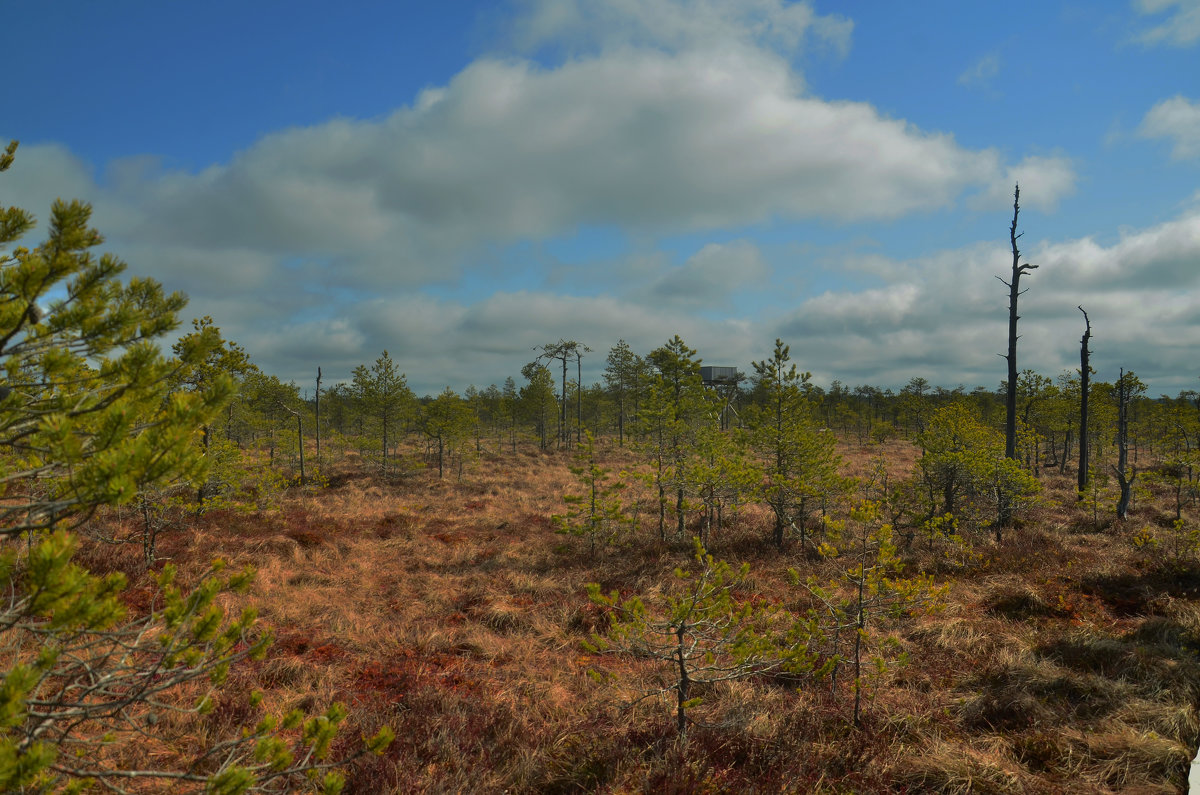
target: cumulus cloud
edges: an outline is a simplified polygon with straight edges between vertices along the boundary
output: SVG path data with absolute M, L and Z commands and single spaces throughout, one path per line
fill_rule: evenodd
M 1083 322 L 1076 307 L 1082 303 L 1093 323 L 1093 363 L 1103 381 L 1115 379 L 1118 368 L 1132 369 L 1161 392 L 1172 393 L 1195 386 L 1194 350 L 1200 342 L 1197 305 L 1200 297 L 1200 213 L 1192 213 L 1170 222 L 1126 234 L 1109 246 L 1088 238 L 1045 244 L 1032 250 L 1027 258 L 1040 266 L 1022 279 L 1022 286 L 1019 364 L 1050 375 L 1076 367 Z M 801 365 L 827 381 L 835 377 L 849 383 L 902 384 L 917 374 L 936 384 L 996 387 L 1003 376 L 1002 354 L 1006 343 L 1007 293 L 994 277 L 1009 275 L 1012 254 L 999 246 L 972 246 L 897 264 L 890 271 L 905 278 L 884 289 L 831 291 L 806 300 L 793 311 L 765 324 L 768 330 L 792 342 Z
M 645 354 L 678 332 L 709 363 L 749 368 L 750 362 L 768 356 L 775 336 L 790 344 L 798 366 L 813 372 L 817 381 L 898 386 L 919 375 L 938 385 L 996 388 L 1003 377 L 1008 293 L 995 277 L 1007 277 L 1012 255 L 1003 245 L 980 244 L 887 264 L 873 254 L 875 272 L 887 275 L 887 285 L 824 291 L 786 310 L 779 301 L 754 316 L 731 315 L 721 320 L 699 317 L 691 304 L 659 301 L 648 307 L 643 297 L 614 295 L 570 296 L 535 290 L 503 291 L 476 302 L 412 296 L 380 298 L 359 303 L 351 315 L 338 320 L 319 319 L 248 337 L 249 346 L 308 373 L 320 352 L 309 349 L 310 341 L 326 346 L 325 354 L 359 363 L 387 347 L 419 392 L 435 392 L 445 386 L 485 385 L 518 373 L 537 345 L 566 336 L 589 344 L 596 351 L 584 360 L 584 379 L 598 380 L 607 351 L 620 337 Z M 1020 365 L 1051 375 L 1076 367 L 1083 320 L 1075 306 L 1083 304 L 1093 322 L 1093 362 L 1102 380 L 1112 380 L 1119 368 L 1133 369 L 1159 393 L 1195 387 L 1194 351 L 1200 344 L 1200 271 L 1200 213 L 1194 211 L 1168 223 L 1129 232 L 1110 244 L 1087 238 L 1028 245 L 1027 259 L 1040 266 L 1022 280 Z M 682 267 L 721 260 L 729 253 L 703 248 Z M 326 364 L 327 378 L 336 379 L 340 376 Z
M 586 223 L 663 232 L 725 228 L 779 218 L 888 219 L 949 206 L 966 190 L 1008 180 L 995 151 L 963 149 L 947 134 L 923 131 L 858 102 L 832 102 L 804 95 L 788 62 L 768 51 L 748 49 L 672 54 L 649 48 L 574 60 L 549 69 L 524 60 L 483 59 L 384 120 L 341 120 L 269 134 L 225 164 L 194 174 L 161 171 L 143 162 L 116 164 L 106 194 L 97 186 L 74 193 L 93 196 L 112 216 L 111 234 L 168 251 L 155 266 L 191 274 L 193 257 L 174 256 L 170 251 L 213 252 L 214 262 L 230 262 L 227 250 L 246 257 L 305 258 L 335 263 L 339 284 L 360 288 L 453 282 L 463 259 L 480 246 L 566 234 Z M 68 153 L 45 153 L 64 170 L 60 183 L 80 182 Z
M 619 337 L 647 352 L 678 332 L 711 363 L 742 366 L 770 354 L 770 342 L 784 331 L 815 358 L 805 368 L 879 384 L 932 352 L 949 372 L 989 374 L 994 351 L 964 358 L 972 336 L 986 336 L 973 322 L 1003 305 L 990 291 L 1004 261 L 978 251 L 949 253 L 926 261 L 893 263 L 880 256 L 846 264 L 875 275 L 872 290 L 817 295 L 787 317 L 696 318 L 695 309 L 729 311 L 728 297 L 767 278 L 763 252 L 747 240 L 704 244 L 675 269 L 661 250 L 641 254 L 645 271 L 636 294 L 614 280 L 588 284 L 589 295 L 566 296 L 501 284 L 500 292 L 482 300 L 431 298 L 430 285 L 453 288 L 465 267 L 479 267 L 479 251 L 568 235 L 584 226 L 615 227 L 653 248 L 661 237 L 815 218 L 840 223 L 895 219 L 950 207 L 969 194 L 976 206 L 1002 207 L 1019 179 L 1027 205 L 1049 207 L 1074 189 L 1074 171 L 1066 157 L 1031 157 L 1009 166 L 995 150 L 963 147 L 950 134 L 920 129 L 862 102 L 834 101 L 809 95 L 788 54 L 814 42 L 843 51 L 850 43 L 851 23 L 784 0 L 613 0 L 607 3 L 532 0 L 518 33 L 529 47 L 574 40 L 577 53 L 550 67 L 525 58 L 485 56 L 388 116 L 370 120 L 340 119 L 268 134 L 230 160 L 197 173 L 164 170 L 152 157 L 109 163 L 101 180 L 61 147 L 33 147 L 0 182 L 0 202 L 41 208 L 55 195 L 94 197 L 96 221 L 134 270 L 192 294 L 194 315 L 209 314 L 268 371 L 300 380 L 322 363 L 331 383 L 387 348 L 423 392 L 490 382 L 518 372 L 534 346 L 569 335 L 597 348 L 596 362 Z
M 13 164 L 0 181 L 0 206 L 18 206 L 33 214 L 39 222 L 39 230 L 48 218 L 51 205 L 56 198 L 70 199 L 95 195 L 95 184 L 91 168 L 62 146 L 55 144 L 36 145 L 21 145 Z M 0 134 L 0 140 L 6 144 L 11 138 Z M 30 245 L 32 241 L 24 240 L 23 244 Z M 97 220 L 95 213 L 92 220 Z
M 1158 24 L 1138 34 L 1137 40 L 1148 46 L 1163 44 L 1181 47 L 1193 45 L 1200 39 L 1200 0 L 1135 0 L 1134 6 L 1142 15 L 1157 15 L 1165 12 L 1169 15 Z
M 1053 211 L 1061 199 L 1075 193 L 1076 175 L 1070 159 L 1062 156 L 1028 156 L 1020 162 L 1004 169 L 1003 176 L 997 175 L 983 192 L 971 198 L 971 206 L 976 209 L 993 209 L 1012 204 L 1014 186 L 1021 186 L 1022 206 L 1036 207 L 1048 211 Z
M 669 271 L 655 282 L 646 293 L 646 299 L 655 303 L 698 308 L 727 308 L 733 294 L 745 288 L 763 283 L 768 275 L 769 270 L 757 246 L 745 239 L 726 244 L 709 243 L 682 265 Z
M 1138 135 L 1148 138 L 1169 138 L 1172 142 L 1172 157 L 1176 159 L 1187 159 L 1200 157 L 1200 102 L 1193 102 L 1182 96 L 1178 95 L 1159 102 L 1149 110 L 1138 128 Z
M 481 60 L 471 65 L 446 86 L 380 122 L 338 121 L 268 136 L 228 164 L 193 176 L 167 175 L 147 185 L 147 216 L 138 237 L 166 236 L 192 244 L 218 237 L 229 244 L 288 253 L 347 252 L 352 276 L 376 277 L 384 257 L 390 278 L 419 283 L 432 276 L 430 265 L 485 241 L 508 241 L 562 233 L 584 223 L 702 229 L 757 222 L 774 216 L 852 219 L 889 218 L 948 205 L 965 188 L 988 181 L 1001 170 L 994 152 L 963 149 L 948 135 L 923 132 L 902 121 L 885 118 L 865 103 L 829 102 L 800 95 L 784 62 L 768 56 L 669 55 L 648 50 L 542 68 L 525 61 Z

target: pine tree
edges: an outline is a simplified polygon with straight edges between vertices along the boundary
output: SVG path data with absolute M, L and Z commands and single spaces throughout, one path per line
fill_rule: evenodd
M 405 374 L 400 372 L 385 349 L 369 369 L 363 364 L 354 369 L 351 389 L 362 412 L 377 423 L 381 439 L 381 470 L 386 476 L 389 446 L 389 442 L 394 443 L 404 422 L 410 419 L 414 413 L 415 397 L 407 385 Z
M 869 660 L 876 676 L 887 670 L 892 645 L 873 631 L 875 623 L 884 617 L 896 617 L 936 609 L 949 591 L 949 585 L 937 586 L 929 575 L 921 574 L 901 578 L 903 566 L 898 555 L 892 526 L 881 522 L 878 504 L 866 500 L 851 510 L 849 521 L 829 521 L 832 543 L 822 544 L 821 550 L 824 555 L 845 562 L 842 581 L 820 586 L 811 577 L 806 584 L 807 589 L 825 605 L 834 627 L 834 659 L 847 658 L 853 670 L 851 686 L 854 697 L 853 723 L 860 726 L 863 693 L 866 686 L 865 657 L 874 650 Z M 844 632 L 849 634 L 849 654 L 843 655 L 839 646 Z M 800 574 L 794 569 L 789 572 L 793 582 L 800 582 Z M 894 656 L 901 665 L 907 660 L 900 651 Z
M 641 357 L 634 353 L 628 344 L 622 338 L 610 351 L 606 361 L 607 365 L 603 375 L 605 383 L 616 405 L 619 445 L 624 447 L 626 420 L 631 416 L 636 417 L 645 364 Z
M 477 416 L 469 404 L 448 387 L 424 408 L 421 425 L 423 433 L 437 446 L 438 458 L 438 474 L 441 479 L 444 473 L 444 464 L 447 453 L 458 452 L 460 464 L 460 477 L 463 452 L 461 448 L 470 436 L 472 430 L 477 424 Z
M 789 347 L 777 339 L 772 359 L 753 363 L 756 394 L 762 401 L 746 413 L 751 445 L 762 462 L 765 476 L 758 490 L 760 499 L 771 508 L 774 516 L 772 541 L 778 548 L 784 545 L 787 529 L 794 527 L 799 531 L 802 545 L 808 542 L 808 516 L 845 491 L 848 483 L 837 473 L 841 460 L 836 452 L 834 435 L 826 429 L 818 428 L 812 418 L 811 405 L 804 393 L 810 374 L 800 373 L 790 361 Z
M 540 449 L 546 449 L 548 445 L 548 417 L 555 400 L 552 376 L 548 368 L 538 362 L 530 362 L 521 371 L 528 382 L 526 386 L 521 388 L 519 395 L 520 408 L 525 417 L 533 421 L 539 440 Z
M 759 601 L 739 599 L 735 594 L 750 574 L 748 563 L 737 570 L 724 561 L 714 559 L 696 538 L 693 567 L 675 570 L 676 587 L 651 608 L 637 595 L 623 600 L 617 592 L 603 593 L 597 583 L 586 586 L 592 602 L 611 611 L 612 621 L 606 634 L 595 634 L 587 647 L 594 652 L 622 652 L 660 661 L 666 670 L 666 686 L 643 694 L 637 700 L 668 694 L 674 695 L 676 727 L 680 739 L 686 741 L 689 711 L 702 702 L 692 693 L 695 686 L 783 671 L 793 674 L 819 674 L 828 671 L 828 665 L 821 666 L 814 650 L 823 644 L 821 629 L 811 616 L 793 617 L 776 606 Z
M 677 539 L 685 539 L 687 481 L 685 470 L 688 458 L 695 453 L 696 431 L 704 424 L 715 425 L 717 413 L 705 393 L 700 375 L 700 359 L 696 357 L 696 350 L 689 348 L 677 334 L 666 344 L 650 353 L 648 359 L 657 371 L 650 385 L 639 419 L 639 434 L 642 438 L 641 449 L 648 453 L 654 465 L 652 478 L 659 497 L 659 522 L 660 536 L 665 535 L 665 519 L 669 491 L 673 497 Z
M 918 443 L 924 451 L 918 464 L 927 495 L 926 520 L 940 514 L 958 515 L 967 506 L 994 511 L 996 540 L 1001 541 L 1005 518 L 1010 521 L 1041 492 L 1040 483 L 1015 460 L 1004 455 L 1004 437 L 993 429 L 983 425 L 966 402 L 955 402 L 940 408 L 931 415 L 925 432 L 918 436 Z
M 634 524 L 619 496 L 627 484 L 622 480 L 613 480 L 610 469 L 600 465 L 596 452 L 594 435 L 588 430 L 578 448 L 575 462 L 569 469 L 575 477 L 582 493 L 565 495 L 563 499 L 569 508 L 566 514 L 552 516 L 559 532 L 588 538 L 590 557 L 595 557 L 598 545 L 608 546 L 618 543 Z
M 228 574 L 218 562 L 192 591 L 177 587 L 170 566 L 158 575 L 157 607 L 143 616 L 129 617 L 119 596 L 125 578 L 118 574 L 97 577 L 70 561 L 78 541 L 66 531 L 100 506 L 128 503 L 143 488 L 184 478 L 201 482 L 206 463 L 193 441 L 198 429 L 214 421 L 233 390 L 230 379 L 221 373 L 191 391 L 170 391 L 188 369 L 200 366 L 215 350 L 211 333 L 181 339 L 174 362 L 165 360 L 154 340 L 174 329 L 185 299 L 150 280 L 119 281 L 125 265 L 115 257 L 90 253 L 103 239 L 89 226 L 90 206 L 58 200 L 52 207 L 47 240 L 37 247 L 0 251 L 0 349 L 5 375 L 0 396 L 0 536 L 32 535 L 26 554 L 11 544 L 0 556 L 0 792 L 76 792 L 93 783 L 117 792 L 136 780 L 174 792 L 240 792 L 302 788 L 322 767 L 344 711 L 339 706 L 308 720 L 296 712 L 279 725 L 268 719 L 236 737 L 211 743 L 180 770 L 106 767 L 104 747 L 154 737 L 160 712 L 205 713 L 232 663 L 264 652 L 269 639 L 253 631 L 254 611 L 228 618 L 217 601 L 222 592 L 246 588 L 250 572 Z M 0 246 L 9 245 L 34 226 L 33 217 L 18 208 L 0 208 Z M 331 772 L 315 784 L 328 793 L 340 790 L 341 778 Z M 183 694 L 207 683 L 210 689 L 197 700 L 184 701 Z M 367 743 L 370 750 L 382 750 L 389 740 L 386 731 Z M 15 142 L 0 157 L 0 172 L 12 162 Z M 287 740 L 277 730 L 301 729 Z

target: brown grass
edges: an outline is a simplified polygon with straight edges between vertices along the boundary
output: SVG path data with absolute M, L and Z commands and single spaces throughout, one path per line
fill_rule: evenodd
M 667 704 L 651 699 L 628 707 L 631 696 L 663 685 L 663 671 L 647 660 L 588 654 L 580 644 L 606 619 L 586 598 L 584 583 L 641 595 L 659 592 L 689 555 L 689 544 L 659 543 L 648 507 L 634 543 L 589 558 L 584 540 L 556 535 L 551 520 L 573 483 L 567 454 L 522 450 L 518 454 L 482 455 L 459 480 L 427 471 L 384 480 L 344 458 L 323 490 L 288 495 L 277 512 L 207 514 L 188 531 L 164 538 L 161 552 L 187 569 L 218 553 L 259 570 L 249 600 L 278 639 L 266 660 L 236 671 L 217 717 L 224 726 L 238 723 L 240 695 L 261 688 L 272 711 L 344 701 L 354 710 L 343 744 L 388 723 L 398 739 L 384 756 L 359 762 L 349 772 L 349 792 L 1179 792 L 1199 736 L 1200 568 L 1164 568 L 1135 553 L 1127 537 L 1163 511 L 1153 503 L 1140 505 L 1126 526 L 1095 533 L 1075 499 L 1070 476 L 1047 475 L 1048 498 L 996 547 L 985 528 L 965 528 L 981 555 L 977 563 L 954 570 L 949 602 L 938 615 L 897 623 L 892 632 L 912 660 L 871 687 L 863 726 L 854 727 L 845 683 L 832 693 L 827 682 L 741 681 L 708 688 L 686 748 L 677 743 Z M 714 554 L 754 567 L 749 592 L 798 610 L 807 599 L 786 581 L 792 565 L 828 580 L 834 568 L 767 545 L 768 516 L 757 506 L 744 506 L 711 545 Z M 917 453 L 904 441 L 890 439 L 883 447 L 844 444 L 848 473 L 863 477 L 882 448 L 894 479 L 910 472 Z M 85 552 L 92 567 L 137 571 L 136 555 L 107 549 Z M 634 463 L 628 452 L 605 449 L 613 470 Z M 135 576 L 129 597 L 135 604 L 146 585 Z M 612 675 L 608 685 L 588 677 L 589 669 Z M 913 569 L 931 563 L 914 552 Z

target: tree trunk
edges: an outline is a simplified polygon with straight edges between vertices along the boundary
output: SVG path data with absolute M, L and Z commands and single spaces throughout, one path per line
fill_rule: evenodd
M 1020 294 L 1019 282 L 1021 274 L 1038 267 L 1029 263 L 1021 264 L 1017 241 L 1021 234 L 1016 233 L 1019 213 L 1019 185 L 1014 188 L 1014 213 L 1010 231 L 1010 239 L 1013 258 L 1012 265 L 1011 281 L 1000 280 L 1009 287 L 1010 296 L 1007 361 L 1008 377 L 1006 395 L 1005 454 L 1008 459 L 1016 459 L 1016 410 L 1018 373 L 1017 358 L 1017 346 L 1018 298 Z M 1012 522 L 1012 508 L 1007 498 L 1002 498 L 999 507 L 999 523 L 1001 527 L 1009 527 Z
M 1079 306 L 1080 311 L 1085 315 L 1085 331 L 1081 339 L 1080 361 L 1081 385 L 1079 439 L 1079 467 L 1077 475 L 1078 492 L 1081 501 L 1086 490 L 1089 476 L 1089 457 L 1088 408 L 1090 377 L 1090 353 L 1088 346 L 1091 334 L 1090 321 L 1086 312 Z
M 685 705 L 688 699 L 690 680 L 686 664 L 685 649 L 686 625 L 682 620 L 676 631 L 677 641 L 677 660 L 679 671 L 679 680 L 677 686 L 677 729 L 681 741 L 685 741 L 687 731 Z
M 315 430 L 316 452 L 316 466 L 319 474 L 321 466 L 321 447 L 320 424 L 320 390 L 322 378 L 321 369 L 319 366 L 316 381 L 315 404 Z
M 1128 407 L 1131 396 L 1131 387 L 1125 378 L 1122 368 L 1118 386 L 1118 431 L 1117 435 L 1118 457 L 1118 462 L 1115 468 L 1120 489 L 1120 495 L 1116 510 L 1118 518 L 1123 521 L 1127 518 L 1128 509 L 1131 499 L 1131 490 L 1136 477 L 1136 466 L 1130 475 L 1126 472 L 1128 465 Z
M 676 492 L 677 531 L 677 538 L 681 540 L 685 537 L 685 525 L 686 519 L 684 510 L 685 496 L 683 487 L 677 487 Z

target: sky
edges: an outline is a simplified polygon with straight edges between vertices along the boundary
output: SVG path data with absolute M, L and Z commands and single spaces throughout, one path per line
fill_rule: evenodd
M 585 384 L 599 380 L 607 353 L 621 338 L 643 355 L 678 333 L 706 363 L 751 371 L 780 337 L 815 382 L 899 388 L 916 376 L 945 387 L 998 387 L 1006 372 L 1007 323 L 1014 185 L 1020 184 L 1020 260 L 1038 266 L 1021 277 L 1019 365 L 1053 377 L 1078 365 L 1084 307 L 1092 322 L 1092 365 L 1102 381 L 1133 369 L 1157 396 L 1200 386 L 1200 0 L 1013 0 L 1007 3 L 736 0 L 461 0 L 331 3 L 227 0 L 194 3 L 1 0 L 7 73 L 0 112 L 0 140 L 21 140 L 16 163 L 0 179 L 0 205 L 22 206 L 44 220 L 55 197 L 86 199 L 109 252 L 190 299 L 183 321 L 207 315 L 265 371 L 310 390 L 319 365 L 329 386 L 388 350 L 418 395 L 514 380 L 540 344 L 575 339 L 594 350 L 583 358 Z

